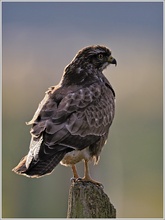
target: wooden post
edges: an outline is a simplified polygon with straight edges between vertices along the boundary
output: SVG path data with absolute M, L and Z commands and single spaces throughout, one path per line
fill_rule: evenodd
M 111 204 L 109 199 L 107 195 L 104 192 L 102 187 L 97 185 L 90 182 L 76 181 L 71 184 L 69 192 L 67 218 L 116 218 L 116 210 L 112 204 Z

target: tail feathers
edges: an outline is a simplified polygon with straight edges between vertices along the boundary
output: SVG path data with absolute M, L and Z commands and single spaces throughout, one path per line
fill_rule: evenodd
M 27 156 L 24 156 L 16 167 L 11 170 L 18 174 L 24 173 L 27 169 L 25 165 Z
M 57 154 L 52 155 L 48 158 L 45 160 L 40 160 L 36 162 L 32 161 L 28 169 L 25 164 L 26 164 L 26 157 L 28 156 L 23 157 L 21 161 L 19 163 L 12 171 L 13 171 L 18 174 L 27 176 L 28 177 L 34 178 L 38 178 L 51 173 L 58 164 L 63 158 L 66 153 L 66 151 L 63 151 L 59 152 L 55 153 Z

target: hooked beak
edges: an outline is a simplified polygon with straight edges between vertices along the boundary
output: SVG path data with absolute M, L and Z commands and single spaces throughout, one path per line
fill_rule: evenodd
M 108 58 L 108 62 L 111 64 L 115 64 L 116 67 L 117 63 L 117 62 L 115 58 L 114 58 L 110 55 Z

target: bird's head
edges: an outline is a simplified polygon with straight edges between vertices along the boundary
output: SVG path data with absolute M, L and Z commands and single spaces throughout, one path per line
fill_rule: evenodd
M 80 66 L 84 66 L 88 64 L 93 65 L 95 69 L 96 68 L 102 70 L 106 68 L 109 64 L 113 64 L 117 65 L 117 61 L 111 56 L 111 52 L 108 48 L 104 46 L 97 45 L 95 46 L 91 46 L 84 48 L 77 53 L 77 54 L 73 60 L 73 62 L 77 63 Z
M 117 63 L 116 59 L 112 57 L 111 52 L 107 47 L 98 45 L 93 45 L 95 46 L 90 46 L 86 47 L 79 51 L 78 52 L 71 62 L 65 69 L 64 74 L 65 78 L 68 79 L 68 78 L 73 80 L 74 79 L 78 82 L 79 80 L 79 82 L 83 81 L 84 77 L 91 75 L 95 76 L 96 75 L 98 71 L 101 72 L 110 64 L 114 64 L 117 65 Z

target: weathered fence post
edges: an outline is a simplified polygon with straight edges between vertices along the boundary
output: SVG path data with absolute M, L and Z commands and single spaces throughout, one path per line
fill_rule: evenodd
M 109 199 L 107 195 L 104 192 L 102 187 L 97 185 L 90 182 L 76 181 L 77 182 L 72 182 L 71 186 L 70 186 L 68 202 L 68 207 L 67 218 L 116 218 L 116 210 L 112 204 L 111 204 Z

